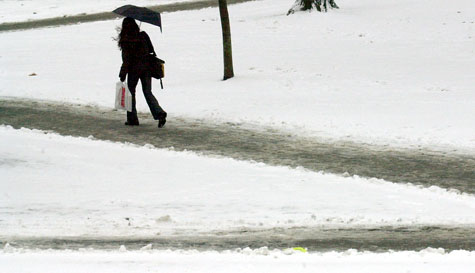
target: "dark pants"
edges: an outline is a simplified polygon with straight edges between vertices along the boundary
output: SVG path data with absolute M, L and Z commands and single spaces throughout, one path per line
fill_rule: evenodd
M 146 100 L 154 119 L 157 120 L 159 119 L 160 113 L 166 113 L 159 104 L 152 92 L 152 79 L 149 73 L 144 72 L 142 73 L 128 73 L 128 87 L 131 93 L 132 97 L 132 112 L 127 112 L 127 121 L 131 122 L 138 121 L 136 106 L 136 89 L 139 79 L 140 79 L 144 96 Z

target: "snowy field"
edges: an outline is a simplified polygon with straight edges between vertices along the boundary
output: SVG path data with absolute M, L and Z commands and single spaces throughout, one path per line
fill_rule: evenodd
M 284 16 L 294 0 L 265 0 L 230 6 L 236 78 L 222 82 L 221 30 L 217 8 L 163 14 L 164 33 L 144 23 L 142 27 L 152 38 L 159 56 L 166 60 L 165 90 L 159 90 L 155 80 L 155 94 L 169 114 L 169 123 L 176 117 L 197 118 L 212 122 L 236 122 L 257 127 L 263 125 L 330 140 L 349 140 L 363 143 L 447 150 L 475 154 L 475 17 L 475 4 L 470 0 L 458 0 L 456 4 L 441 0 L 337 1 L 342 9 L 323 14 L 303 13 Z M 137 236 L 188 235 L 248 229 L 267 229 L 277 227 L 370 227 L 412 225 L 475 226 L 475 197 L 434 187 L 423 188 L 380 180 L 340 176 L 234 160 L 220 157 L 205 157 L 199 154 L 101 141 L 90 138 L 76 138 L 38 131 L 0 125 L 0 236 Z M 474 252 L 433 250 L 378 253 L 356 252 L 303 253 L 269 249 L 223 251 L 102 251 L 94 250 L 48 251 L 17 249 L 5 244 L 0 251 L 1 272 L 248 272 L 472 272 L 475 267 Z M 121 63 L 119 50 L 113 40 L 119 20 L 58 27 L 0 33 L 0 97 L 14 97 L 113 107 L 114 89 Z M 41 1 L 0 1 L 0 22 L 14 21 L 103 11 L 121 5 L 125 1 Z M 140 91 L 137 105 L 141 112 L 149 112 Z M 135 4 L 158 4 L 143 0 Z
M 9 144 L 0 150 L 1 166 L 0 175 L 3 179 L 0 188 L 1 235 L 13 236 L 87 236 L 92 237 L 119 236 L 133 237 L 163 235 L 189 235 L 243 229 L 267 229 L 277 227 L 340 227 L 418 225 L 475 225 L 475 196 L 454 193 L 435 187 L 422 189 L 414 186 L 390 183 L 381 180 L 339 176 L 265 165 L 222 158 L 209 158 L 190 153 L 177 152 L 80 138 L 67 137 L 28 130 L 16 130 L 6 127 L 0 127 L 0 142 Z
M 292 0 L 266 0 L 230 6 L 235 70 L 236 78 L 222 82 L 222 44 L 218 10 L 213 8 L 196 11 L 162 14 L 164 32 L 153 26 L 142 24 L 142 28 L 150 34 L 160 56 L 167 61 L 166 69 L 165 90 L 161 90 L 155 80 L 155 93 L 163 106 L 169 113 L 171 123 L 176 116 L 198 118 L 220 122 L 240 122 L 256 125 L 270 125 L 280 129 L 332 139 L 341 139 L 398 146 L 425 147 L 475 152 L 475 50 L 474 46 L 475 28 L 474 20 L 475 6 L 472 0 L 459 0 L 455 6 L 441 0 L 354 1 L 340 0 L 341 9 L 324 14 L 312 13 L 300 13 L 285 17 Z M 114 91 L 121 62 L 120 52 L 112 38 L 117 35 L 115 28 L 120 25 L 120 19 L 62 27 L 0 33 L 0 95 L 53 100 L 112 107 Z M 140 92 L 138 106 L 140 111 L 149 112 Z M 37 76 L 29 77 L 34 72 Z
M 428 249 L 418 252 L 370 253 L 351 250 L 341 253 L 330 252 L 313 254 L 259 249 L 255 250 L 245 249 L 238 252 L 231 251 L 222 253 L 214 252 L 174 251 L 109 252 L 102 252 L 86 250 L 73 252 L 57 252 L 53 251 L 31 252 L 21 252 L 13 250 L 0 251 L 0 264 L 5 272 L 29 273 L 36 272 L 61 273 L 65 272 L 72 273 L 83 272 L 92 273 L 108 273 L 127 272 L 132 273 L 155 272 L 179 273 L 186 272 L 207 273 L 211 272 L 220 273 L 283 273 L 306 272 L 337 273 L 347 272 L 356 273 L 368 273 L 372 272 L 391 273 L 411 272 L 432 273 L 445 273 L 449 272 L 466 273 L 473 273 L 475 252 L 457 251 L 446 253 L 440 249 Z
M 179 2 L 189 2 L 197 0 L 136 0 L 132 1 L 124 0 L 65 0 L 0 0 L 0 23 L 20 22 L 24 21 L 44 19 L 49 18 L 101 12 L 111 11 L 120 6 L 128 4 L 131 4 L 139 6 L 147 6 L 167 4 Z

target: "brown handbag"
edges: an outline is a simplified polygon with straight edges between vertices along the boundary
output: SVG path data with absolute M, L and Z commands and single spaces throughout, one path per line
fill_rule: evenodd
M 163 79 L 165 75 L 165 73 L 164 67 L 165 61 L 151 54 L 148 55 L 151 74 L 151 75 L 153 78 L 160 79 L 161 88 L 163 89 L 162 77 Z

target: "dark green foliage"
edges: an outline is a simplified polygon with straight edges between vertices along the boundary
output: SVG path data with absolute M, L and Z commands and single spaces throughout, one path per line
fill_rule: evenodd
M 287 15 L 294 13 L 297 10 L 303 10 L 301 11 L 310 10 L 314 8 L 315 8 L 320 12 L 325 11 L 326 13 L 328 9 L 327 7 L 327 3 L 332 8 L 338 9 L 339 8 L 337 4 L 336 4 L 334 0 L 296 0 L 296 1 L 293 7 L 289 10 Z

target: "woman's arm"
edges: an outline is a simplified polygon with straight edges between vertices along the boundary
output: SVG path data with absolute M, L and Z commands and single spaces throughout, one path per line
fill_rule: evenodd
M 142 34 L 147 45 L 148 51 L 147 53 L 152 54 L 155 56 L 156 56 L 156 53 L 155 53 L 153 45 L 150 38 L 146 32 L 141 32 L 141 34 Z
M 131 55 L 129 51 L 125 46 L 122 50 L 122 64 L 119 75 L 120 79 L 122 82 L 125 81 L 126 76 L 129 71 L 129 67 L 131 62 Z

